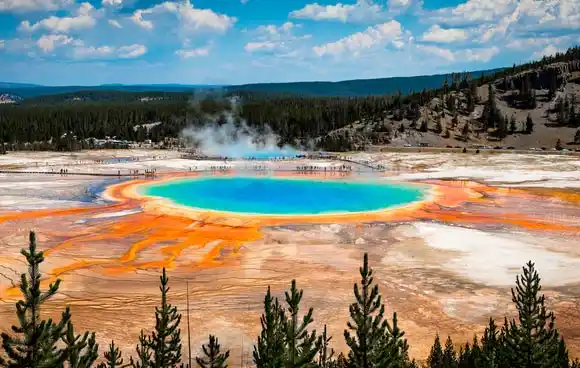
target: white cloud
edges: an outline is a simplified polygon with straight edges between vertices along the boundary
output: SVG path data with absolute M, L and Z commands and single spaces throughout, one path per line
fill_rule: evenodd
M 500 52 L 499 48 L 494 46 L 487 48 L 479 48 L 456 50 L 452 50 L 435 46 L 427 45 L 417 45 L 418 49 L 432 55 L 434 55 L 450 62 L 464 62 L 468 61 L 477 62 L 488 62 Z
M 264 51 L 271 51 L 277 49 L 280 45 L 280 43 L 272 41 L 260 41 L 258 42 L 250 42 L 246 44 L 244 48 L 247 52 Z
M 422 35 L 421 40 L 423 41 L 441 43 L 451 43 L 463 41 L 467 40 L 468 36 L 467 32 L 463 29 L 456 29 L 452 28 L 446 29 L 442 28 L 438 25 L 433 25 Z
M 76 59 L 95 58 L 99 58 L 110 55 L 116 50 L 110 46 L 106 46 L 96 47 L 90 46 L 88 47 L 80 46 L 73 49 L 73 57 Z
M 123 28 L 120 23 L 116 20 L 111 19 L 107 21 L 109 22 L 108 23 L 112 26 L 116 28 Z
M 293 31 L 302 27 L 301 26 L 291 22 L 286 22 L 280 26 L 272 25 L 262 25 L 255 29 L 256 40 L 247 43 L 244 48 L 246 52 L 265 52 L 278 51 L 288 53 L 291 45 L 297 41 L 311 38 L 310 34 L 299 36 L 294 35 Z
M 119 47 L 117 50 L 117 54 L 119 58 L 127 59 L 130 58 L 136 58 L 143 55 L 147 52 L 147 48 L 143 45 L 138 44 L 134 44 L 132 45 Z
M 486 22 L 493 22 L 505 15 L 511 13 L 516 9 L 518 0 L 470 0 L 457 6 L 439 9 L 429 13 L 427 19 L 434 22 L 452 24 L 480 24 Z
M 104 6 L 121 7 L 123 4 L 123 0 L 102 0 L 102 5 Z
M 38 39 L 36 43 L 39 48 L 45 53 L 52 52 L 55 48 L 66 45 L 70 45 L 83 46 L 83 41 L 79 40 L 69 37 L 65 35 L 43 35 Z
M 564 50 L 559 48 L 554 45 L 549 45 L 547 46 L 541 50 L 533 53 L 532 55 L 532 59 L 540 59 L 544 57 L 545 56 L 551 56 L 557 53 L 562 53 L 566 51 Z
M 289 17 L 299 19 L 309 19 L 318 21 L 327 20 L 331 20 L 340 21 L 345 23 L 350 22 L 371 22 L 380 19 L 384 19 L 388 15 L 383 7 L 373 2 L 373 0 L 359 0 L 353 5 L 338 3 L 335 5 L 321 5 L 317 3 L 308 4 L 301 9 L 293 11 L 289 15 Z
M 5 43 L 5 40 L 0 40 L 0 49 L 4 47 Z
M 189 0 L 181 2 L 175 2 L 167 1 L 150 8 L 136 10 L 130 18 L 134 22 L 141 27 L 147 29 L 151 29 L 155 26 L 151 20 L 144 19 L 144 15 L 151 17 L 161 14 L 166 13 L 174 14 L 179 19 L 180 23 L 184 30 L 189 32 L 202 30 L 218 32 L 226 32 L 238 19 L 224 14 L 219 14 L 210 9 L 202 9 L 194 8 Z
M 94 46 L 86 46 L 83 44 L 77 44 L 72 49 L 70 54 L 72 58 L 77 60 L 92 59 L 110 59 L 119 58 L 123 59 L 134 58 L 141 56 L 146 53 L 147 50 L 145 46 L 137 44 L 117 47 L 115 46 L 105 45 L 96 47 Z
M 0 12 L 6 11 L 8 12 L 45 11 L 52 11 L 61 9 L 74 3 L 74 0 L 0 0 Z
M 209 47 L 203 47 L 205 48 L 187 49 L 181 49 L 176 51 L 175 54 L 184 59 L 199 57 L 204 57 L 209 55 Z
M 134 23 L 141 27 L 145 29 L 152 29 L 154 24 L 150 21 L 146 20 L 143 19 L 143 14 L 150 14 L 153 12 L 145 8 L 145 10 L 136 10 L 130 18 Z
M 351 53 L 356 56 L 363 50 L 368 49 L 381 44 L 393 43 L 396 47 L 400 48 L 403 34 L 402 28 L 399 22 L 392 20 L 392 21 L 371 27 L 369 27 L 364 31 L 353 34 L 337 41 L 313 47 L 314 53 L 319 56 L 328 55 L 338 55 L 347 52 Z
M 94 16 L 94 7 L 89 3 L 85 2 L 79 5 L 77 12 L 77 16 L 69 17 L 61 17 L 51 16 L 33 24 L 26 20 L 21 22 L 19 29 L 23 31 L 32 32 L 42 29 L 58 33 L 66 33 L 72 30 L 86 29 L 94 27 L 96 23 L 96 19 Z

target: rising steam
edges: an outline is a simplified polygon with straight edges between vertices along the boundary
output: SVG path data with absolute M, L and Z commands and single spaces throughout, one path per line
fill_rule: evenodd
M 280 138 L 268 125 L 259 130 L 248 126 L 245 121 L 238 119 L 238 99 L 230 99 L 231 110 L 222 112 L 219 116 L 204 116 L 203 125 L 199 127 L 191 126 L 182 131 L 181 136 L 188 147 L 195 148 L 205 155 L 233 158 L 256 158 L 295 157 L 300 153 L 297 149 L 289 145 L 279 146 Z M 218 123 L 220 117 L 222 121 Z

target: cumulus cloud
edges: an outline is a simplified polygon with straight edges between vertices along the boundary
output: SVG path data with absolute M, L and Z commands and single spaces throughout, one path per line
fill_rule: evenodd
M 565 52 L 565 50 L 559 48 L 554 45 L 549 45 L 544 48 L 543 49 L 533 53 L 532 55 L 532 59 L 540 59 L 546 56 L 551 56 L 557 53 L 561 53 Z
M 39 49 L 46 53 L 50 52 L 54 50 L 58 47 L 71 44 L 72 45 L 83 46 L 83 41 L 79 40 L 69 37 L 65 35 L 43 35 L 38 39 L 36 43 Z
M 255 29 L 256 40 L 247 43 L 244 48 L 246 52 L 267 52 L 274 51 L 289 52 L 290 45 L 296 41 L 312 38 L 310 34 L 297 36 L 292 32 L 295 30 L 301 28 L 301 26 L 292 22 L 286 22 L 280 26 L 272 25 L 262 25 Z
M 115 50 L 112 46 L 106 46 L 96 47 L 90 46 L 88 47 L 80 46 L 73 49 L 73 57 L 77 59 L 94 58 L 99 58 L 113 54 Z
M 118 57 L 124 59 L 135 58 L 139 57 L 143 55 L 147 52 L 147 48 L 143 45 L 139 44 L 133 44 L 133 45 L 118 47 L 117 52 Z
M 66 33 L 72 30 L 88 29 L 94 27 L 96 23 L 96 19 L 94 15 L 94 7 L 89 3 L 85 2 L 79 5 L 76 16 L 68 17 L 63 17 L 51 16 L 33 24 L 26 20 L 21 22 L 19 28 L 21 31 L 32 32 L 42 29 L 57 33 Z
M 363 50 L 371 48 L 375 46 L 391 43 L 396 47 L 400 48 L 404 43 L 402 40 L 403 32 L 401 24 L 393 19 L 392 21 L 367 28 L 365 31 L 359 32 L 343 38 L 337 41 L 313 47 L 314 53 L 319 56 L 323 56 L 328 54 L 333 55 L 338 55 L 347 52 L 351 53 L 356 56 Z
M 180 58 L 185 59 L 193 58 L 198 57 L 205 57 L 209 55 L 209 47 L 202 47 L 204 48 L 186 49 L 182 49 L 178 50 L 175 52 Z
M 104 6 L 121 7 L 123 4 L 123 0 L 102 0 L 102 5 Z
M 433 25 L 422 35 L 421 40 L 423 41 L 441 43 L 452 43 L 457 42 L 464 41 L 468 39 L 468 34 L 466 30 L 462 29 L 458 29 L 450 28 L 446 29 L 442 28 L 438 25 Z
M 3 48 L 4 48 L 5 42 L 5 40 L 0 40 L 0 49 Z
M 167 1 L 150 8 L 136 10 L 130 18 L 134 23 L 145 29 L 152 29 L 154 25 L 152 20 L 143 17 L 154 17 L 161 14 L 172 14 L 176 16 L 180 22 L 181 26 L 187 31 L 199 31 L 203 30 L 223 33 L 233 26 L 238 19 L 224 14 L 219 14 L 210 9 L 199 9 L 194 7 L 189 0 L 181 2 L 175 2 Z
M 358 0 L 354 5 L 338 3 L 334 5 L 321 5 L 317 3 L 308 4 L 302 8 L 291 12 L 288 17 L 299 19 L 307 19 L 319 21 L 328 20 L 340 21 L 345 23 L 352 22 L 371 22 L 388 16 L 385 8 L 371 0 Z
M 477 48 L 457 50 L 452 50 L 430 45 L 417 45 L 418 50 L 437 56 L 449 62 L 464 62 L 468 61 L 475 62 L 487 62 L 489 61 L 500 52 L 499 47 Z
M 123 28 L 121 24 L 116 20 L 111 19 L 107 21 L 109 22 L 108 23 L 112 26 L 116 28 Z
M 0 0 L 0 12 L 16 12 L 39 11 L 53 11 L 61 9 L 66 7 L 74 3 L 74 0 Z

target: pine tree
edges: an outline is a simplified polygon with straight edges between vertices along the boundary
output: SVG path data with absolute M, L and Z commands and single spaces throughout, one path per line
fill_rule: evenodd
M 445 348 L 443 354 L 443 368 L 457 368 L 457 356 L 453 344 L 452 340 L 450 336 L 448 336 L 448 337 L 445 344 Z
M 317 338 L 315 329 L 310 334 L 307 328 L 313 321 L 312 315 L 314 309 L 309 309 L 306 315 L 302 317 L 302 322 L 299 322 L 298 315 L 300 311 L 300 304 L 303 294 L 303 290 L 298 290 L 296 286 L 296 280 L 292 280 L 290 291 L 285 293 L 288 314 L 288 318 L 284 322 L 286 342 L 286 351 L 285 355 L 286 359 L 284 366 L 288 368 L 316 367 L 314 361 L 321 346 L 320 339 Z
M 510 120 L 509 126 L 509 130 L 510 134 L 514 134 L 515 133 L 517 129 L 516 126 L 516 122 L 515 117 L 513 114 Z
M 283 310 L 279 304 L 278 300 L 271 297 L 270 287 L 268 287 L 264 302 L 264 312 L 260 320 L 262 328 L 257 344 L 254 348 L 253 354 L 254 362 L 257 368 L 277 368 L 282 367 L 284 361 L 285 345 L 285 337 L 284 324 L 285 318 Z
M 474 368 L 475 366 L 471 364 L 471 349 L 469 343 L 466 343 L 464 348 L 460 346 L 460 351 L 458 355 L 458 363 L 457 367 L 460 368 Z
M 533 132 L 534 128 L 534 124 L 530 115 L 529 113 L 526 119 L 525 130 L 527 134 L 531 134 Z
M 349 306 L 351 320 L 347 324 L 348 329 L 344 331 L 344 336 L 349 349 L 348 357 L 350 366 L 358 368 L 367 368 L 376 367 L 385 358 L 384 353 L 386 353 L 379 348 L 383 346 L 387 325 L 384 319 L 384 306 L 381 302 L 381 296 L 379 292 L 378 285 L 373 285 L 373 272 L 368 263 L 368 254 L 365 252 L 362 267 L 360 267 L 361 283 L 360 291 L 358 284 L 355 283 L 353 288 L 356 301 Z
M 462 130 L 462 136 L 464 140 L 467 140 L 469 136 L 469 124 L 470 123 L 466 122 L 463 127 Z
M 44 261 L 43 253 L 36 250 L 36 238 L 34 232 L 30 232 L 28 250 L 23 249 L 21 253 L 26 258 L 28 266 L 28 275 L 24 274 L 21 275 L 20 289 L 23 295 L 24 299 L 17 302 L 16 307 L 19 326 L 12 326 L 13 336 L 6 333 L 1 333 L 2 345 L 6 358 L 0 357 L 0 366 L 10 368 L 24 368 L 57 367 L 63 365 L 67 358 L 69 353 L 68 349 L 58 348 L 57 343 L 65 334 L 71 316 L 70 311 L 67 307 L 58 323 L 54 323 L 52 319 L 46 320 L 40 320 L 40 307 L 47 300 L 56 294 L 60 283 L 60 279 L 49 285 L 47 292 L 41 292 L 40 287 L 41 275 L 39 269 L 40 264 Z
M 91 368 L 98 357 L 98 345 L 96 342 L 95 333 L 91 333 L 87 332 L 83 335 L 76 335 L 74 332 L 73 323 L 69 321 L 67 325 L 67 331 L 62 339 L 66 346 L 69 353 L 67 360 L 69 368 Z
M 109 345 L 109 350 L 104 353 L 105 362 L 99 364 L 98 368 L 123 368 L 127 366 L 123 364 L 122 354 L 117 346 L 116 347 L 113 340 Z
M 443 368 L 443 351 L 438 334 L 436 334 L 436 336 L 428 358 L 427 361 L 427 366 L 430 368 Z
M 555 147 L 555 149 L 559 151 L 563 149 L 562 144 L 560 139 L 558 137 Z
M 217 338 L 213 335 L 209 335 L 209 343 L 206 345 L 202 345 L 202 350 L 205 357 L 197 357 L 195 358 L 198 365 L 202 368 L 228 368 L 227 361 L 229 357 L 229 351 L 222 353 L 220 350 L 220 346 Z
M 152 355 L 151 366 L 154 368 L 169 368 L 178 366 L 181 360 L 182 348 L 179 325 L 181 320 L 181 316 L 177 311 L 177 307 L 173 306 L 167 302 L 167 294 L 170 289 L 168 286 L 168 278 L 164 267 L 160 279 L 161 303 L 160 307 L 156 307 L 155 318 L 156 316 L 156 323 L 155 330 L 151 333 L 150 344 Z
M 481 367 L 482 351 L 479 345 L 477 335 L 474 335 L 470 353 L 469 357 L 468 362 L 469 367 Z
M 135 362 L 131 356 L 130 358 L 130 366 L 134 368 L 152 368 L 151 359 L 152 355 L 151 344 L 151 337 L 144 334 L 142 329 L 139 337 L 139 341 L 136 347 L 137 359 Z
M 531 368 L 555 367 L 558 363 L 559 332 L 555 327 L 555 318 L 553 312 L 548 312 L 544 304 L 544 295 L 539 295 L 541 289 L 539 276 L 533 262 L 528 262 L 523 268 L 523 274 L 516 277 L 516 290 L 512 289 L 512 299 L 518 311 L 518 325 L 515 320 L 510 322 L 505 339 L 507 352 L 506 357 L 510 366 L 514 367 Z
M 380 348 L 382 358 L 378 363 L 377 367 L 402 368 L 406 368 L 409 364 L 408 350 L 409 348 L 408 344 L 404 336 L 404 332 L 398 327 L 397 312 L 393 313 L 392 323 L 390 325 L 387 321 L 385 324 L 386 329 L 382 345 Z
M 557 367 L 560 368 L 568 368 L 570 364 L 569 356 L 567 347 L 562 337 L 561 336 L 559 341 L 558 348 L 558 363 Z
M 501 342 L 499 332 L 493 318 L 489 318 L 489 323 L 484 332 L 481 342 L 482 342 L 481 353 L 481 359 L 482 367 L 490 368 L 494 367 L 498 367 L 500 360 L 500 356 Z
M 321 338 L 321 347 L 319 353 L 318 368 L 327 368 L 331 367 L 334 354 L 335 353 L 333 349 L 329 349 L 329 343 L 333 337 L 327 337 L 327 329 L 325 324 Z
M 577 144 L 580 144 L 580 129 L 578 129 L 575 134 L 574 138 L 574 142 Z

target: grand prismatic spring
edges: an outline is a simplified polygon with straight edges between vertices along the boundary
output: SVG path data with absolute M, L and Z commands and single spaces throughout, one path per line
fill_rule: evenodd
M 70 305 L 76 327 L 95 331 L 102 346 L 114 339 L 126 353 L 132 353 L 140 330 L 154 325 L 154 307 L 158 300 L 158 276 L 163 265 L 169 269 L 172 302 L 184 312 L 187 280 L 191 307 L 192 345 L 198 348 L 210 332 L 232 351 L 233 362 L 251 362 L 251 348 L 259 332 L 263 295 L 268 285 L 280 296 L 294 277 L 304 292 L 304 307 L 313 307 L 316 327 L 327 324 L 337 351 L 345 348 L 342 336 L 362 254 L 368 252 L 389 314 L 397 310 L 401 327 L 406 331 L 414 358 L 426 357 L 436 332 L 451 335 L 456 342 L 472 340 L 474 331 L 481 332 L 489 316 L 500 317 L 514 312 L 509 291 L 523 263 L 534 260 L 542 277 L 543 289 L 574 357 L 580 355 L 580 191 L 580 160 L 578 156 L 509 154 L 403 153 L 361 154 L 351 158 L 352 172 L 339 171 L 344 162 L 296 160 L 255 163 L 242 160 L 220 163 L 181 159 L 177 153 L 134 150 L 129 152 L 95 151 L 71 155 L 45 153 L 42 159 L 23 152 L 0 158 L 0 167 L 13 173 L 0 175 L 0 304 L 1 330 L 7 330 L 14 321 L 13 303 L 20 296 L 15 284 L 26 267 L 18 251 L 26 245 L 28 230 L 36 230 L 40 248 L 45 250 L 44 285 L 57 278 L 63 279 L 60 294 L 45 307 L 46 314 L 58 315 L 65 304 Z M 155 178 L 124 177 L 131 172 L 156 169 Z M 370 172 L 365 165 L 369 162 L 387 167 L 385 172 Z M 68 168 L 69 176 L 51 174 L 63 167 Z M 315 171 L 295 170 L 307 166 L 319 168 Z M 74 174 L 108 174 L 112 177 Z

